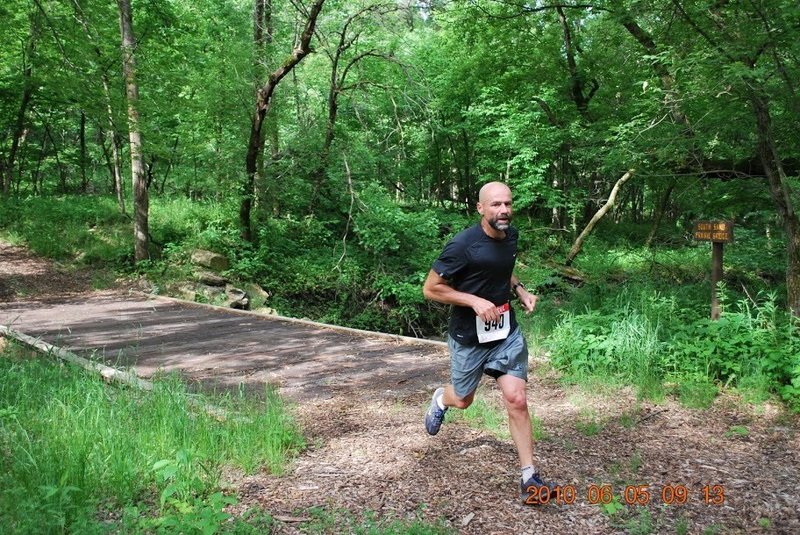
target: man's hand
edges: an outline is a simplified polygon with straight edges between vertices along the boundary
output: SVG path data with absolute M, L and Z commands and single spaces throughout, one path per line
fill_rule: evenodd
M 468 307 L 472 308 L 476 315 L 484 322 L 499 322 L 501 315 L 497 306 L 490 301 L 480 297 L 453 289 L 448 282 L 433 270 L 430 270 L 423 287 L 423 293 L 426 298 L 441 303 Z M 535 306 L 537 297 L 520 288 L 519 296 L 523 307 L 527 312 L 531 312 Z M 527 300 L 523 300 L 522 293 L 528 296 Z
M 517 295 L 520 302 L 527 315 L 534 311 L 539 297 L 529 292 L 524 288 L 518 287 Z
M 475 302 L 471 305 L 476 315 L 484 322 L 495 322 L 499 321 L 501 315 L 498 311 L 498 307 L 488 300 L 475 296 L 474 295 Z
M 495 322 L 500 320 L 501 314 L 497 311 L 497 306 L 490 301 L 468 293 L 458 291 L 451 287 L 446 280 L 436 273 L 434 270 L 430 271 L 423 287 L 423 293 L 426 298 L 441 303 L 472 308 L 475 313 L 483 322 Z

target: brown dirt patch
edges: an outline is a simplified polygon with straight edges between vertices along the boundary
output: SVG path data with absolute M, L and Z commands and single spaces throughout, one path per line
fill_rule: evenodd
M 311 445 L 281 474 L 229 475 L 228 485 L 239 495 L 238 513 L 256 505 L 278 518 L 271 530 L 275 533 L 307 533 L 315 524 L 321 533 L 339 533 L 355 530 L 348 515 L 374 514 L 379 519 L 442 521 L 458 533 L 799 533 L 800 426 L 797 416 L 788 414 L 778 404 L 749 405 L 729 392 L 720 396 L 709 411 L 688 410 L 672 400 L 658 405 L 637 401 L 631 392 L 590 392 L 557 384 L 546 363 L 539 362 L 529 384 L 529 401 L 544 435 L 536 444 L 537 463 L 547 477 L 576 491 L 576 503 L 526 509 L 518 500 L 516 454 L 509 438 L 472 427 L 462 417 L 446 423 L 436 438 L 423 432 L 422 416 L 433 388 L 446 378 L 446 356 L 409 349 L 403 343 L 380 351 L 352 333 L 336 338 L 334 331 L 312 334 L 291 323 L 279 324 L 285 338 L 278 346 L 288 348 L 294 342 L 309 348 L 319 338 L 320 350 L 308 359 L 319 366 L 313 378 L 298 372 L 294 377 L 282 366 L 288 357 L 270 360 L 271 348 L 251 353 L 243 367 L 230 366 L 202 358 L 214 349 L 210 342 L 182 369 L 190 380 L 232 384 L 244 377 L 256 377 L 261 383 L 283 373 L 284 390 L 295 402 L 293 409 Z M 87 272 L 79 275 L 36 259 L 20 248 L 0 244 L 0 311 L 20 317 L 40 309 L 41 313 L 30 325 L 41 324 L 57 308 L 41 306 L 41 301 L 51 298 L 62 303 L 59 307 L 76 301 L 104 302 L 108 306 L 127 299 L 125 294 L 104 295 L 102 300 L 88 292 L 91 277 Z M 609 484 L 623 506 L 614 515 L 588 502 L 592 487 Z M 627 486 L 646 485 L 652 496 L 646 506 L 625 506 L 622 496 Z M 686 503 L 666 505 L 662 489 L 684 486 L 690 491 Z M 84 318 L 84 336 L 90 331 L 107 342 L 116 335 L 109 324 L 100 329 L 96 320 Z M 491 381 L 484 382 L 478 397 L 499 408 L 499 395 Z M 164 329 L 174 334 L 189 308 L 173 311 L 174 322 Z M 702 488 L 709 487 L 710 499 L 724 491 L 724 503 L 706 505 Z M 139 325 L 140 350 L 151 340 L 146 326 Z M 321 509 L 329 522 L 323 527 L 312 521 Z M 229 340 L 219 336 L 220 352 L 231 351 Z M 338 346 L 339 360 L 324 360 Z M 65 296 L 80 294 L 80 299 L 64 304 Z M 378 370 L 370 365 L 375 359 L 386 359 Z M 234 320 L 214 320 L 220 329 Z M 186 339 L 197 340 L 203 325 Z M 391 354 L 399 351 L 405 357 L 392 361 Z M 110 322 L 123 316 L 111 314 Z
M 91 275 L 85 271 L 76 271 L 44 260 L 32 254 L 23 248 L 0 241 L 0 301 L 10 301 L 21 298 L 26 299 L 35 299 L 42 296 L 62 295 L 82 292 L 91 289 Z

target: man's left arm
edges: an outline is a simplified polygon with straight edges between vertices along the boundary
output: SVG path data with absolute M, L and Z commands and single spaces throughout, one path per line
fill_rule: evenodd
M 539 297 L 529 292 L 521 282 L 517 276 L 512 274 L 511 279 L 511 286 L 512 290 L 518 298 L 523 309 L 529 314 L 534 311 Z

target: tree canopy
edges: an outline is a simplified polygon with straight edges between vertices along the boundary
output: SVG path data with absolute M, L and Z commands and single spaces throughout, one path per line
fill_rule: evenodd
M 607 218 L 651 224 L 650 243 L 666 228 L 689 230 L 694 219 L 722 218 L 775 227 L 785 237 L 787 307 L 800 316 L 800 224 L 797 217 L 799 44 L 796 38 L 800 7 L 793 1 L 684 2 L 680 0 L 611 0 L 559 3 L 506 0 L 351 0 L 131 1 L 144 179 L 149 195 L 225 200 L 240 204 L 240 222 L 248 239 L 258 243 L 257 227 L 271 216 L 316 217 L 333 236 L 349 233 L 382 251 L 381 238 L 369 230 L 377 205 L 364 209 L 364 199 L 384 198 L 395 206 L 469 209 L 482 182 L 504 180 L 514 188 L 517 209 L 575 237 L 608 199 L 614 185 L 629 170 L 634 170 Z M 123 211 L 130 158 L 129 121 L 118 12 L 111 5 L 80 0 L 8 0 L 0 9 L 0 166 L 4 194 L 117 193 Z

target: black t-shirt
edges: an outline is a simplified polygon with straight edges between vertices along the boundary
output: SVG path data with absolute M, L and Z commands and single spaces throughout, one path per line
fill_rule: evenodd
M 432 269 L 456 290 L 484 298 L 499 306 L 510 301 L 510 281 L 516 259 L 518 231 L 512 227 L 507 230 L 505 238 L 500 240 L 492 238 L 485 234 L 479 223 L 460 232 L 447 243 L 439 257 L 432 265 Z M 456 341 L 464 345 L 478 345 L 475 313 L 472 308 L 453 305 L 449 325 L 449 334 Z M 511 321 L 510 328 L 512 332 L 517 327 L 513 307 L 510 314 Z

